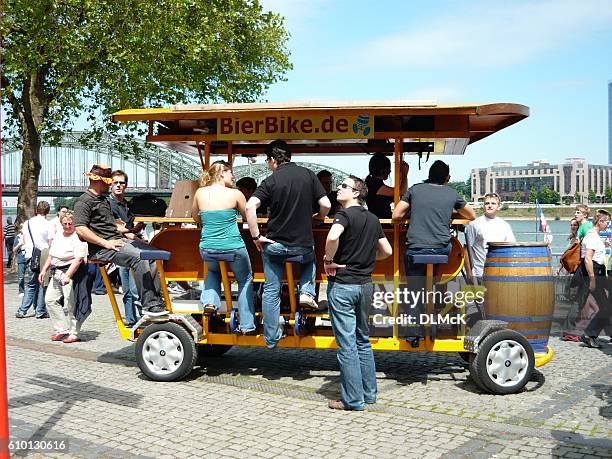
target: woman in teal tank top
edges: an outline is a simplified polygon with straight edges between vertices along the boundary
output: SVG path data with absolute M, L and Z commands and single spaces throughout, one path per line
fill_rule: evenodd
M 236 220 L 239 212 L 246 222 L 245 208 L 246 204 L 244 195 L 238 190 L 232 188 L 233 176 L 231 166 L 225 160 L 212 163 L 208 171 L 204 171 L 200 180 L 201 185 L 194 197 L 192 211 L 193 219 L 202 226 L 199 248 L 202 258 L 208 263 L 205 283 L 200 300 L 204 306 L 204 313 L 215 314 L 221 305 L 221 275 L 219 265 L 219 260 L 227 261 L 238 282 L 238 299 L 239 329 L 243 334 L 255 331 L 253 293 L 253 279 L 250 259 Z

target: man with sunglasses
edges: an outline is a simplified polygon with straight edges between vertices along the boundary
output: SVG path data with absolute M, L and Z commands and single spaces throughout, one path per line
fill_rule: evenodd
M 134 216 L 129 208 L 125 198 L 125 193 L 128 183 L 128 176 L 123 170 L 114 170 L 111 175 L 113 180 L 111 184 L 111 192 L 107 198 L 114 216 L 116 220 L 122 227 L 124 237 L 131 239 L 135 239 L 146 225 L 142 222 L 134 224 Z M 119 265 L 118 270 L 123 292 L 123 301 L 125 312 L 125 316 L 128 326 L 132 326 L 137 322 L 138 318 L 136 304 L 139 300 L 138 293 L 135 282 L 129 268 L 120 266 Z
M 313 218 L 312 209 L 315 202 L 319 204 L 319 212 L 313 217 L 322 221 L 332 207 L 323 187 L 315 174 L 310 170 L 291 162 L 291 151 L 287 143 L 278 139 L 266 147 L 267 163 L 272 175 L 263 180 L 247 203 L 246 209 L 248 226 L 254 243 L 263 256 L 265 281 L 262 301 L 264 336 L 268 348 L 274 348 L 283 335 L 283 327 L 279 324 L 281 285 L 285 260 L 294 257 L 301 257 L 300 290 L 299 302 L 303 307 L 318 309 L 315 299 L 315 279 L 316 271 L 312 225 Z M 261 206 L 269 208 L 269 216 L 266 236 L 261 235 L 257 222 L 256 210 Z
M 366 404 L 372 404 L 376 402 L 377 389 L 375 363 L 369 339 L 369 314 L 373 298 L 373 287 L 371 277 L 376 260 L 386 258 L 392 254 L 391 246 L 385 236 L 378 218 L 362 206 L 368 191 L 364 181 L 354 176 L 349 176 L 339 185 L 337 198 L 342 207 L 337 213 L 327 237 L 323 262 L 328 279 L 327 293 L 333 331 L 338 347 L 337 358 L 340 365 L 341 381 L 341 400 L 330 400 L 328 406 L 333 409 L 348 410 L 363 410 Z

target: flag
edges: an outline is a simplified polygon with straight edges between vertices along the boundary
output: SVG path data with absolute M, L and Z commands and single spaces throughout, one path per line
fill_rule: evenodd
M 553 237 L 551 233 L 542 209 L 540 205 L 538 200 L 536 200 L 536 210 L 539 221 L 539 230 L 543 233 L 544 237 L 544 242 L 547 242 L 548 244 L 552 244 Z

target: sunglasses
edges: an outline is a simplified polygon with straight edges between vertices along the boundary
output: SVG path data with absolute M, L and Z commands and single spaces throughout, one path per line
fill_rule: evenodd
M 126 186 L 127 184 L 127 182 L 125 181 L 115 181 L 111 184 L 113 185 L 117 185 Z
M 341 188 L 346 189 L 350 189 L 354 191 L 358 191 L 358 190 L 351 186 L 345 183 L 341 183 L 340 186 Z

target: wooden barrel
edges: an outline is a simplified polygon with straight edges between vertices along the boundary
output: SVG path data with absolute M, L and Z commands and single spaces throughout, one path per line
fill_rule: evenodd
M 546 352 L 553 315 L 554 301 L 554 289 L 551 262 L 551 253 L 547 243 L 489 243 L 484 270 L 484 284 L 486 288 L 485 304 L 484 308 L 486 319 L 507 321 L 510 328 L 524 334 L 536 352 Z

